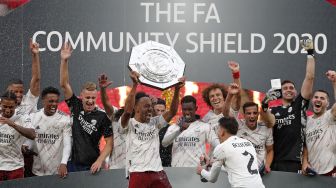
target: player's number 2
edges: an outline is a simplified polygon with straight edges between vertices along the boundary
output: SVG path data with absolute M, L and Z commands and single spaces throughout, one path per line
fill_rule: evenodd
M 248 172 L 252 175 L 254 174 L 258 174 L 258 170 L 256 169 L 252 170 L 251 168 L 254 160 L 254 158 L 252 154 L 246 151 L 243 153 L 241 153 L 245 156 L 248 156 L 249 154 L 250 158 L 250 159 L 247 165 Z

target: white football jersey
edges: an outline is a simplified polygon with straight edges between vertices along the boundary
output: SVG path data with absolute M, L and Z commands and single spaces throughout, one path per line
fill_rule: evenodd
M 109 168 L 112 169 L 116 169 L 125 168 L 126 160 L 126 140 L 127 136 L 126 135 L 121 133 L 123 131 L 119 130 L 122 129 L 120 122 L 115 122 L 115 120 L 112 124 L 113 130 L 113 136 L 114 142 L 113 151 L 109 159 Z
M 273 137 L 272 128 L 267 128 L 263 122 L 258 122 L 257 124 L 257 128 L 254 130 L 249 129 L 246 125 L 244 120 L 238 120 L 239 126 L 238 133 L 237 131 L 237 136 L 245 139 L 248 140 L 252 143 L 256 150 L 258 161 L 258 165 L 259 167 L 263 165 L 266 161 L 266 157 L 267 151 L 266 146 L 270 146 L 273 145 Z
M 26 138 L 13 128 L 10 126 L 6 124 L 1 124 L 0 127 L 0 170 L 9 171 L 15 170 L 23 167 L 24 165 L 24 159 L 21 151 L 21 147 L 24 142 L 25 142 Z M 14 116 L 14 115 L 9 119 L 12 120 L 16 124 L 26 128 L 33 128 L 29 119 L 23 116 Z
M 62 112 L 58 111 L 52 116 L 45 116 L 44 109 L 40 109 L 40 110 L 36 112 L 29 115 L 31 119 L 32 126 L 34 127 L 36 133 L 36 137 L 33 143 L 33 147 L 35 151 L 38 155 L 34 156 L 34 160 L 32 170 L 33 174 L 40 176 L 57 174 L 58 168 L 61 163 L 66 164 L 70 154 L 70 151 L 65 151 L 69 153 L 67 153 L 65 159 L 62 159 L 63 153 L 64 144 L 64 140 L 67 136 L 68 140 L 72 134 L 71 132 L 70 117 Z
M 240 138 L 236 136 L 231 136 L 225 141 L 219 145 L 215 149 L 213 158 L 214 162 L 211 168 L 220 168 L 223 164 L 228 174 L 228 179 L 230 183 L 233 188 L 238 187 L 260 188 L 264 188 L 261 177 L 258 172 L 258 167 L 256 153 L 254 148 L 251 142 L 247 140 Z M 201 174 L 205 176 L 204 169 Z
M 20 104 L 20 105 L 17 106 L 15 110 L 15 115 L 13 116 L 21 116 L 23 115 L 32 113 L 37 111 L 37 105 L 39 97 L 32 94 L 30 90 L 24 95 Z
M 220 118 L 224 117 L 222 113 L 218 114 L 217 114 L 212 110 L 211 110 L 202 118 L 202 122 L 203 121 L 209 124 L 210 124 L 211 128 L 213 129 L 215 133 L 217 133 L 218 127 L 218 122 Z M 239 111 L 236 111 L 231 108 L 230 109 L 230 115 L 237 119 L 238 119 L 238 117 Z
M 176 124 L 169 126 L 169 127 L 163 139 L 162 143 L 170 142 L 164 145 L 168 145 L 173 143 L 172 152 L 172 160 L 171 167 L 194 167 L 198 165 L 200 156 L 206 153 L 206 143 L 211 143 L 212 147 L 216 147 L 219 143 L 218 139 L 210 140 L 214 138 L 214 132 L 210 129 L 210 125 L 201 121 L 197 120 L 189 125 L 187 129 L 180 133 L 180 127 Z M 175 135 L 168 140 L 167 140 L 171 135 Z
M 306 144 L 308 152 L 308 160 L 313 169 L 319 174 L 329 173 L 336 165 L 336 123 L 335 119 L 330 110 L 328 110 L 321 116 L 317 118 L 308 117 L 306 130 L 305 134 Z
M 223 113 L 217 114 L 212 110 L 208 110 L 210 111 L 202 118 L 202 122 L 203 121 L 211 125 L 210 126 L 210 127 L 215 134 L 212 134 L 213 138 L 210 138 L 210 140 L 214 140 L 216 139 L 218 140 L 217 142 L 219 143 L 219 139 L 217 135 L 217 133 L 219 126 L 219 122 L 218 122 L 220 118 L 224 117 Z M 238 117 L 239 111 L 236 111 L 231 108 L 230 109 L 230 115 L 237 119 L 238 119 Z M 213 153 L 214 148 L 211 148 L 209 155 L 210 156 L 212 156 L 212 151 Z
M 129 172 L 159 171 L 163 170 L 161 161 L 159 153 L 160 142 L 159 141 L 159 129 L 168 124 L 167 123 L 161 114 L 161 116 L 152 117 L 149 123 L 141 123 L 133 118 L 129 119 L 128 125 L 125 130 L 127 135 L 126 148 L 126 168 L 130 167 L 129 168 Z

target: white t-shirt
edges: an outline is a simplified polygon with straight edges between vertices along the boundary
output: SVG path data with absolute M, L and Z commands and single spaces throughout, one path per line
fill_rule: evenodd
M 217 133 L 219 126 L 219 122 L 218 122 L 220 118 L 224 117 L 223 113 L 217 114 L 212 110 L 209 110 L 207 114 L 202 118 L 202 121 L 207 123 L 210 124 L 210 127 L 215 134 L 212 134 L 213 138 L 210 138 L 210 140 L 212 140 L 217 139 L 218 141 L 217 142 L 219 143 L 219 139 L 217 135 Z M 238 119 L 238 117 L 239 111 L 236 111 L 231 108 L 230 109 L 230 116 L 232 116 L 237 119 Z M 213 156 L 212 155 L 214 148 L 211 148 L 209 155 L 209 156 Z
M 71 140 L 71 134 L 72 136 L 70 121 L 70 117 L 62 112 L 58 111 L 52 116 L 46 116 L 44 113 L 44 109 L 40 109 L 40 110 L 36 112 L 29 115 L 31 119 L 32 126 L 34 127 L 36 133 L 36 137 L 32 144 L 33 148 L 38 155 L 39 156 L 34 156 L 34 160 L 32 170 L 33 174 L 40 176 L 57 174 L 58 168 L 61 163 L 66 164 L 70 155 L 71 149 L 71 141 L 69 147 L 67 142 L 67 148 L 64 147 L 65 140 Z
M 266 156 L 267 152 L 266 146 L 270 146 L 273 145 L 273 137 L 272 128 L 267 128 L 263 122 L 258 122 L 257 124 L 257 128 L 254 130 L 249 129 L 246 125 L 244 120 L 238 120 L 239 126 L 238 133 L 237 131 L 237 136 L 245 139 L 248 140 L 252 143 L 256 150 L 258 161 L 258 166 L 261 167 L 266 160 Z
M 180 133 L 180 128 L 178 125 L 174 124 L 169 127 L 162 141 L 163 146 L 167 146 L 173 143 L 172 152 L 172 160 L 171 167 L 194 167 L 198 165 L 200 156 L 206 152 L 206 142 L 211 143 L 212 147 L 216 147 L 219 143 L 218 139 L 209 140 L 214 138 L 213 134 L 215 134 L 210 128 L 209 124 L 197 120 L 189 125 L 187 129 Z
M 157 171 L 161 171 L 163 170 L 159 152 L 160 143 L 159 140 L 159 129 L 166 125 L 167 123 L 162 115 L 160 116 L 152 117 L 149 123 L 141 123 L 133 118 L 130 119 L 127 126 L 124 131 L 126 131 L 127 135 L 126 148 L 127 148 L 126 157 L 126 168 L 130 167 L 129 168 L 129 172 L 134 172 Z
M 126 140 L 127 136 L 126 135 L 121 133 L 122 132 L 122 128 L 120 123 L 115 121 L 112 123 L 113 131 L 113 136 L 114 142 L 113 151 L 109 159 L 109 168 L 112 169 L 116 169 L 125 168 L 126 160 Z
M 21 151 L 21 147 L 24 142 L 26 138 L 13 128 L 6 124 L 1 124 L 0 127 L 0 170 L 11 171 L 21 168 L 24 166 L 24 159 Z M 15 124 L 19 125 L 26 128 L 33 128 L 28 118 L 21 116 L 14 116 L 14 115 L 9 119 L 15 122 Z
M 21 116 L 23 115 L 32 113 L 37 111 L 37 105 L 39 97 L 32 94 L 30 90 L 29 89 L 25 96 L 24 95 L 20 104 L 20 105 L 17 106 L 15 110 L 15 116 Z
M 317 118 L 308 117 L 306 130 L 305 135 L 305 139 L 308 152 L 308 160 L 313 169 L 319 174 L 323 174 L 331 171 L 336 165 L 336 123 L 335 119 L 330 110 L 328 110 L 321 116 Z
M 210 174 L 207 170 L 202 170 L 201 175 L 207 179 L 213 176 L 214 169 L 219 169 L 215 171 L 219 174 L 221 166 L 224 166 L 228 174 L 228 179 L 230 183 L 233 188 L 239 187 L 260 188 L 264 188 L 261 178 L 258 172 L 258 166 L 256 157 L 256 153 L 252 143 L 247 140 L 240 138 L 236 136 L 231 136 L 225 141 L 219 145 L 215 149 L 213 158 L 214 162 L 211 169 Z
M 218 114 L 217 114 L 212 110 L 211 110 L 202 118 L 202 122 L 203 121 L 207 123 L 211 125 L 210 126 L 214 131 L 216 134 L 217 135 L 218 126 L 218 122 L 220 118 L 224 117 L 222 113 Z M 231 108 L 230 109 L 230 115 L 237 119 L 238 119 L 238 117 L 239 111 L 236 111 Z

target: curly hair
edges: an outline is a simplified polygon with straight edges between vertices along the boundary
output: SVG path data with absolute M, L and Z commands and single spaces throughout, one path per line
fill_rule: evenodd
M 216 84 L 218 83 L 214 84 L 213 84 L 209 86 L 202 91 L 202 97 L 203 99 L 210 108 L 211 106 L 211 104 L 209 96 L 210 91 L 214 90 L 215 89 L 220 89 L 223 95 L 224 101 L 227 95 L 227 92 L 225 86 L 220 84 Z

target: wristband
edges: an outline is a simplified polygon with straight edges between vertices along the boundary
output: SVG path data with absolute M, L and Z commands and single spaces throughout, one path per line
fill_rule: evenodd
M 314 56 L 314 49 L 308 49 L 307 51 L 308 55 L 310 55 Z
M 240 77 L 240 72 L 239 71 L 237 72 L 232 73 L 233 78 L 235 79 L 239 79 Z
M 269 105 L 268 104 L 267 97 L 265 97 L 261 104 L 262 110 L 265 112 L 267 112 Z

